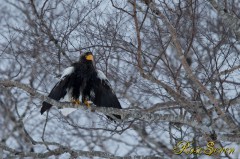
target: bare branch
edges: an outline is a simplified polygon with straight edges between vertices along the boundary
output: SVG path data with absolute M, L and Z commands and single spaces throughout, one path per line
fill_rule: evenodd
M 130 118 L 147 121 L 148 122 L 164 121 L 171 122 L 175 122 L 184 124 L 189 125 L 197 129 L 204 131 L 208 129 L 209 128 L 202 128 L 207 126 L 201 125 L 200 125 L 195 121 L 191 119 L 185 119 L 181 117 L 176 117 L 172 115 L 169 114 L 163 115 L 155 113 L 147 113 L 143 110 L 131 109 L 121 109 L 111 108 L 101 107 L 97 107 L 93 105 L 94 112 L 95 111 L 97 111 L 107 115 L 115 114 L 120 115 L 122 116 L 123 120 L 126 120 Z M 29 93 L 31 96 L 56 106 L 59 108 L 75 108 L 75 106 L 71 103 L 65 103 L 67 102 L 61 103 L 56 101 L 50 98 L 39 93 L 33 89 L 28 86 L 24 84 L 13 81 L 0 81 L 0 84 L 6 87 L 16 87 L 21 89 Z M 80 105 L 79 108 L 86 109 L 85 105 Z

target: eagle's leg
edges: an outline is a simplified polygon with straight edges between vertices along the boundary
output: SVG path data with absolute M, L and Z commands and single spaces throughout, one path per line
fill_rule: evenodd
M 91 103 L 92 102 L 89 102 L 86 98 L 84 101 L 84 103 L 88 108 L 92 108 L 90 107 Z

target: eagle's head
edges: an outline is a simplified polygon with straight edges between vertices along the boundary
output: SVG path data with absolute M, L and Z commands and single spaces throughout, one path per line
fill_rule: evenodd
M 86 52 L 80 56 L 79 62 L 89 64 L 93 64 L 93 59 L 94 61 L 92 52 L 88 52 L 90 51 Z

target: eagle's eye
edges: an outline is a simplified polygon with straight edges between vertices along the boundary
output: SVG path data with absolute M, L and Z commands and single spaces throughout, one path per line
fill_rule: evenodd
M 86 60 L 93 61 L 93 55 L 90 54 L 85 56 Z

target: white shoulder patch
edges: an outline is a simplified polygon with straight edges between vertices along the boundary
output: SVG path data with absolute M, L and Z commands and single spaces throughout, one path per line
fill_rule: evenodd
M 103 83 L 105 84 L 112 89 L 111 85 L 105 74 L 101 71 L 99 70 L 97 70 L 97 75 L 98 77 L 101 81 Z M 105 82 L 103 82 L 103 81 L 104 81 Z
M 97 76 L 102 80 L 108 80 L 104 73 L 102 71 L 98 70 L 97 71 Z
M 74 71 L 74 67 L 73 66 L 66 68 L 63 72 L 61 78 L 61 79 L 66 76 L 70 74 Z

